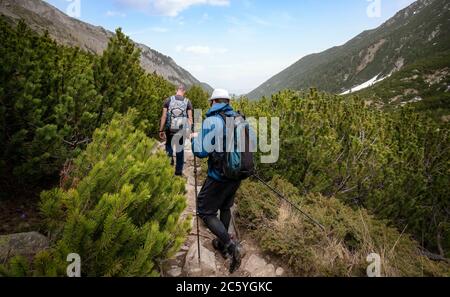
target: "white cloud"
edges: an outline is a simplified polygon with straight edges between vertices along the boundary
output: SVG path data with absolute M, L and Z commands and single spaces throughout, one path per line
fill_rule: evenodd
M 224 48 L 212 48 L 208 46 L 197 45 L 191 46 L 187 46 L 187 47 L 180 45 L 179 44 L 176 48 L 177 53 L 178 52 L 183 52 L 192 54 L 197 55 L 207 55 L 220 54 L 224 54 L 228 52 L 228 49 Z
M 126 17 L 126 14 L 122 12 L 116 11 L 107 11 L 106 14 L 106 16 L 111 17 Z
M 165 16 L 176 17 L 181 11 L 185 10 L 194 5 L 228 6 L 230 4 L 230 0 L 116 0 L 121 4 L 126 6 L 132 8 L 156 14 Z

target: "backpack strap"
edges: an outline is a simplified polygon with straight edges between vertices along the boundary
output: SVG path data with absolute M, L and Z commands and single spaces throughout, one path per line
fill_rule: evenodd
M 225 112 L 221 111 L 223 112 L 218 113 L 218 114 L 222 119 L 224 123 L 223 132 L 223 141 L 224 149 L 228 148 L 227 147 L 227 141 L 226 143 L 227 137 L 227 118 L 231 117 L 235 117 L 233 116 L 227 116 Z
M 167 110 L 166 129 L 167 127 L 167 130 L 170 126 L 170 124 L 172 116 L 173 101 L 175 98 L 175 96 L 172 96 L 168 98 L 169 100 L 169 104 Z
M 221 112 L 215 115 L 219 117 L 223 120 L 224 130 L 224 137 L 226 137 L 226 121 L 227 117 L 225 113 L 223 112 Z
M 226 116 L 225 112 L 221 111 L 223 112 L 218 113 L 218 114 L 223 120 L 226 125 L 226 120 L 227 116 Z
M 173 96 L 172 96 L 168 98 L 169 102 L 168 111 L 170 111 L 173 101 L 175 97 Z
M 245 120 L 246 120 L 246 118 L 245 114 L 240 111 L 237 111 L 237 115 L 240 116 Z
M 184 99 L 185 109 L 185 114 L 187 118 L 188 115 L 187 114 L 189 103 L 190 102 L 188 98 L 185 97 Z

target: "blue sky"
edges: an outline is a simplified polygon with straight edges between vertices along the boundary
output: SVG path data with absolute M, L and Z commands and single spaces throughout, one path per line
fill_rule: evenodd
M 322 51 L 336 45 L 341 45 L 364 30 L 375 28 L 391 17 L 399 10 L 414 2 L 413 0 L 230 0 L 46 0 L 64 12 L 77 12 L 73 5 L 74 1 L 80 1 L 79 19 L 92 24 L 102 26 L 112 31 L 119 27 L 134 40 L 170 56 L 181 66 L 188 70 L 197 78 L 215 87 L 225 88 L 236 94 L 242 94 L 252 90 L 269 78 L 292 64 L 305 55 Z

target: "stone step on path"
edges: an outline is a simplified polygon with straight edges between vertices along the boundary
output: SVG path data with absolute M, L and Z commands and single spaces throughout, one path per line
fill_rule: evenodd
M 244 252 L 241 268 L 231 276 L 229 270 L 230 261 L 223 258 L 219 252 L 215 251 L 212 245 L 212 241 L 215 237 L 206 227 L 202 221 L 199 221 L 200 237 L 200 253 L 201 257 L 199 262 L 198 255 L 197 230 L 195 194 L 194 163 L 194 157 L 191 149 L 191 145 L 190 141 L 186 141 L 185 152 L 185 161 L 184 176 L 186 179 L 186 191 L 187 207 L 180 218 L 184 219 L 191 215 L 192 219 L 191 225 L 192 229 L 186 241 L 179 252 L 173 258 L 164 263 L 163 276 L 174 277 L 249 277 L 273 277 L 287 275 L 284 268 L 274 265 L 268 256 L 264 256 L 264 254 L 251 238 L 241 238 L 241 242 Z M 234 220 L 230 228 L 230 233 L 236 237 L 235 231 Z M 200 192 L 203 181 L 199 180 L 197 192 Z M 199 159 L 197 163 L 199 174 L 201 171 Z M 243 233 L 238 230 L 239 235 Z

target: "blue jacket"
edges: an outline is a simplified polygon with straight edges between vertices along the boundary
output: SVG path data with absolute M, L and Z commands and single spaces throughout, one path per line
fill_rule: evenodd
M 203 122 L 202 129 L 199 133 L 198 137 L 193 139 L 192 144 L 192 150 L 197 157 L 201 158 L 205 158 L 210 157 L 208 161 L 208 176 L 217 181 L 221 182 L 226 181 L 218 170 L 214 168 L 213 163 L 211 156 L 211 147 L 208 148 L 208 144 L 215 144 L 216 138 L 210 139 L 212 137 L 214 129 L 223 137 L 224 135 L 225 123 L 219 113 L 224 113 L 228 116 L 236 116 L 237 114 L 229 104 L 220 103 L 222 104 L 214 104 L 210 110 L 206 114 L 207 118 Z M 223 139 L 222 143 L 225 145 Z M 207 139 L 205 142 L 205 137 Z M 225 146 L 222 147 L 225 149 Z

